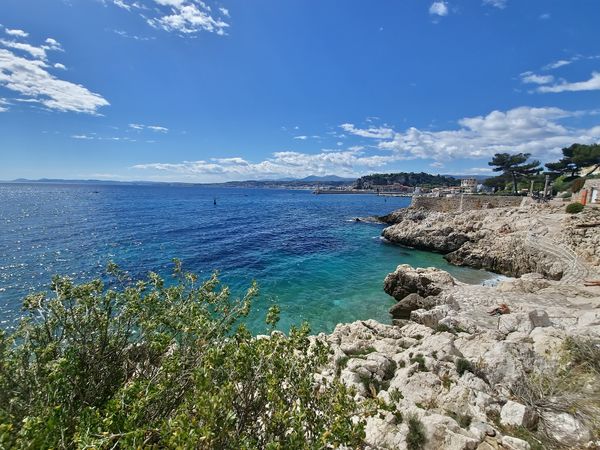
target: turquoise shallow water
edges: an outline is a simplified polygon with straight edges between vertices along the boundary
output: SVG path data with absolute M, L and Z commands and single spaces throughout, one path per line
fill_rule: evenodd
M 387 243 L 380 238 L 382 225 L 353 222 L 353 217 L 384 214 L 408 204 L 407 198 L 386 198 L 364 195 L 316 195 L 303 191 L 234 189 L 198 187 L 57 185 L 0 184 L 0 323 L 9 328 L 18 316 L 21 298 L 31 291 L 46 289 L 52 274 L 66 274 L 83 281 L 99 275 L 108 261 L 113 260 L 136 277 L 141 277 L 151 269 L 168 276 L 172 257 L 181 258 L 186 268 L 208 278 L 213 270 L 219 270 L 223 281 L 231 286 L 233 292 L 240 295 L 254 278 L 260 284 L 261 294 L 255 303 L 256 312 L 248 320 L 253 330 L 259 332 L 263 329 L 262 314 L 274 301 L 282 307 L 281 329 L 307 320 L 314 332 L 331 331 L 337 323 L 372 318 L 385 322 L 390 321 L 387 311 L 394 302 L 382 289 L 384 276 L 400 264 L 441 267 L 463 281 L 478 283 L 493 276 L 485 272 L 449 266 L 440 255 L 402 248 Z

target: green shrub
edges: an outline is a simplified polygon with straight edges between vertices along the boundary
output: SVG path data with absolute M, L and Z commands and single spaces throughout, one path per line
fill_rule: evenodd
M 472 416 L 467 414 L 463 414 L 457 413 L 453 411 L 446 411 L 447 415 L 451 417 L 458 423 L 461 428 L 467 429 L 470 427 L 472 420 Z
M 425 360 L 422 354 L 418 354 L 416 355 L 410 359 L 411 364 L 417 363 L 418 365 L 418 370 L 421 372 L 427 372 L 428 370 L 425 363 Z
M 424 425 L 422 423 L 417 417 L 413 415 L 408 418 L 408 433 L 406 439 L 407 448 L 410 450 L 419 450 L 423 448 L 426 443 L 427 439 L 426 438 Z
M 448 326 L 444 324 L 438 324 L 436 327 L 436 332 L 447 332 L 454 333 L 454 330 Z
M 404 399 L 404 397 L 401 391 L 395 388 L 388 391 L 390 399 L 392 400 L 392 402 L 396 403 L 403 399 Z
M 575 214 L 579 213 L 584 209 L 584 205 L 580 203 L 570 203 L 570 204 L 566 206 L 566 212 L 569 214 Z
M 458 358 L 455 363 L 456 369 L 460 377 L 461 376 L 467 371 L 473 373 L 473 367 L 471 363 L 471 362 L 466 359 L 462 358 Z
M 319 341 L 309 341 L 309 327 L 292 328 L 289 334 L 273 333 L 269 339 L 255 339 L 242 323 L 257 292 L 254 284 L 242 299 L 231 299 L 228 288 L 221 287 L 215 275 L 202 284 L 176 262 L 174 282 L 169 284 L 152 272 L 145 281 L 130 282 L 112 265 L 109 272 L 116 278 L 109 289 L 99 279 L 79 285 L 64 277 L 53 278 L 50 295 L 42 293 L 28 296 L 24 303 L 24 316 L 16 332 L 10 335 L 0 332 L 0 448 L 197 448 L 201 449 L 358 447 L 364 439 L 364 422 L 353 423 L 351 419 L 358 409 L 348 390 L 338 381 L 316 385 L 312 374 L 328 360 L 329 349 Z M 271 309 L 268 314 L 269 330 L 273 330 L 278 318 L 278 309 Z

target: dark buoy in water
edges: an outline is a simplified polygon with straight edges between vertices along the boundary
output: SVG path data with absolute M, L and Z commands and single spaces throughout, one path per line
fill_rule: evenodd
M 216 196 L 213 201 L 213 203 L 216 207 L 217 203 Z

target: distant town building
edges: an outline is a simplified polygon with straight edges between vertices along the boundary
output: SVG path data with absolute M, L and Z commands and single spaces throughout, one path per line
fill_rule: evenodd
M 600 204 L 600 179 L 587 179 L 581 191 L 580 195 L 582 200 L 583 200 L 588 204 Z
M 464 179 L 461 179 L 461 185 L 460 187 L 462 192 L 469 193 L 476 193 L 477 191 L 477 179 L 475 178 L 468 178 Z

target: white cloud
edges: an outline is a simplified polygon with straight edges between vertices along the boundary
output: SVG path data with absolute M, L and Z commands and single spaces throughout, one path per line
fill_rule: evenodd
M 79 140 L 91 140 L 104 141 L 127 142 L 137 142 L 136 140 L 126 136 L 125 137 L 115 136 L 100 136 L 93 133 L 88 134 L 80 134 L 72 135 L 71 138 Z
M 537 88 L 537 91 L 543 93 L 549 93 L 572 92 L 583 91 L 600 90 L 600 72 L 593 72 L 590 79 L 585 81 L 575 82 L 570 83 L 565 81 L 551 86 L 541 86 Z
M 403 131 L 396 131 L 391 128 L 374 128 L 362 130 L 350 124 L 344 124 L 346 129 L 355 136 L 373 139 L 375 146 L 356 146 L 345 149 L 323 149 L 318 153 L 303 153 L 295 151 L 284 151 L 275 153 L 262 161 L 255 162 L 239 157 L 177 162 L 158 162 L 135 165 L 135 169 L 147 171 L 148 176 L 166 177 L 171 179 L 208 180 L 255 179 L 275 178 L 284 176 L 299 177 L 313 174 L 322 175 L 334 173 L 347 176 L 355 176 L 369 172 L 397 169 L 389 164 L 418 159 L 428 161 L 432 168 L 442 168 L 448 161 L 460 159 L 486 159 L 498 152 L 528 152 L 546 162 L 559 156 L 561 149 L 575 142 L 586 143 L 597 142 L 600 138 L 600 124 L 587 128 L 573 128 L 560 123 L 565 119 L 573 119 L 581 116 L 594 117 L 592 112 L 571 111 L 550 107 L 540 108 L 520 107 L 506 111 L 493 111 L 486 115 L 462 118 L 458 122 L 458 128 L 439 131 L 421 130 L 413 127 Z M 489 173 L 489 169 L 485 167 L 469 169 L 468 173 Z M 368 155 L 365 148 L 370 148 Z
M 489 5 L 500 9 L 504 9 L 505 8 L 507 4 L 507 0 L 483 0 L 483 2 L 485 5 Z
M 345 123 L 339 126 L 346 132 L 360 137 L 382 139 L 391 138 L 395 132 L 391 128 L 385 127 L 370 127 L 366 129 L 360 129 L 356 128 L 353 124 Z
M 166 133 L 170 130 L 169 129 L 165 127 L 156 125 L 146 125 L 134 123 L 129 124 L 130 129 L 131 128 L 140 131 L 147 129 L 145 130 L 150 130 L 156 132 Z
M 54 66 L 54 68 L 62 70 L 66 70 L 67 69 L 66 66 L 60 63 L 55 63 Z
M 46 50 L 63 50 L 56 40 L 48 38 L 43 46 L 37 47 L 28 44 L 11 41 L 0 40 L 0 45 L 6 48 L 0 48 L 0 85 L 23 96 L 16 101 L 39 103 L 50 109 L 67 112 L 78 112 L 92 114 L 96 114 L 100 107 L 109 105 L 109 102 L 100 95 L 92 92 L 83 86 L 56 77 L 47 71 L 51 67 L 47 62 Z M 30 54 L 33 60 L 16 54 L 11 50 L 20 50 Z
M 379 148 L 386 149 L 403 156 L 424 159 L 446 160 L 454 158 L 486 158 L 498 152 L 527 152 L 547 160 L 560 153 L 560 149 L 575 142 L 590 143 L 600 139 L 599 127 L 587 129 L 568 128 L 559 122 L 563 119 L 582 115 L 582 112 L 572 112 L 550 107 L 542 108 L 520 107 L 505 112 L 494 111 L 485 116 L 470 117 L 459 120 L 460 128 L 456 130 L 438 131 L 427 131 L 411 128 L 403 132 L 396 133 L 392 140 L 383 140 L 378 143 Z
M 392 155 L 362 156 L 353 151 L 342 151 L 324 152 L 313 154 L 301 153 L 293 151 L 276 152 L 269 158 L 256 164 L 239 157 L 225 158 L 215 158 L 210 160 L 186 161 L 179 163 L 159 163 L 139 164 L 132 167 L 136 169 L 165 173 L 187 178 L 210 177 L 220 179 L 243 179 L 254 178 L 263 179 L 283 176 L 300 177 L 314 174 L 323 175 L 334 173 L 350 176 L 356 176 L 361 173 L 375 169 L 397 159 Z
M 550 83 L 554 81 L 554 77 L 551 75 L 537 75 L 532 72 L 528 71 L 521 74 L 521 82 L 528 84 L 546 84 Z
M 575 61 L 575 59 L 571 59 L 567 60 L 561 59 L 549 64 L 545 66 L 544 67 L 545 70 L 551 70 L 555 69 L 571 64 Z
M 42 47 L 38 47 L 25 43 L 0 39 L 0 45 L 4 46 L 4 47 L 22 51 L 30 54 L 33 58 L 43 60 L 47 60 L 46 50 Z
M 431 5 L 429 9 L 429 14 L 433 15 L 442 16 L 447 16 L 449 11 L 446 2 L 442 1 L 436 1 L 431 4 Z
M 293 139 L 300 140 L 307 140 L 308 138 L 308 136 L 302 135 L 298 136 L 294 136 Z
M 157 38 L 153 37 L 149 37 L 134 35 L 130 34 L 125 31 L 121 30 L 112 30 L 114 33 L 122 37 L 139 41 L 147 41 L 154 40 Z
M 148 126 L 146 128 L 156 132 L 160 132 L 165 133 L 169 131 L 168 128 L 160 126 L 152 125 Z
M 551 18 L 551 14 L 549 13 L 544 13 L 539 16 L 540 21 L 541 20 L 549 20 Z
M 45 50 L 63 51 L 61 44 L 56 40 L 52 38 L 47 38 L 45 41 L 46 45 L 42 46 Z
M 201 31 L 213 32 L 219 35 L 224 35 L 229 24 L 219 17 L 213 15 L 211 9 L 207 4 L 200 0 L 153 0 L 158 5 L 164 7 L 159 16 L 147 19 L 147 23 L 156 28 L 162 29 L 166 31 L 173 31 L 185 34 L 192 34 Z
M 216 12 L 203 0 L 146 0 L 142 1 L 120 0 L 102 0 L 105 4 L 109 3 L 130 12 L 134 11 L 150 25 L 155 28 L 170 32 L 176 32 L 182 35 L 192 35 L 202 31 L 211 32 L 224 36 L 229 25 L 225 20 L 230 17 L 229 9 L 220 6 Z M 147 40 L 147 38 L 141 38 L 137 36 L 131 36 L 124 32 L 116 32 L 122 36 L 140 40 Z
M 18 29 L 10 29 L 6 28 L 5 31 L 5 33 L 11 36 L 25 38 L 29 36 L 29 34 L 22 30 Z
M 8 111 L 9 102 L 5 99 L 4 98 L 0 98 L 0 112 L 4 112 Z

